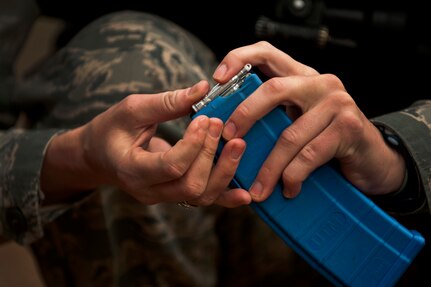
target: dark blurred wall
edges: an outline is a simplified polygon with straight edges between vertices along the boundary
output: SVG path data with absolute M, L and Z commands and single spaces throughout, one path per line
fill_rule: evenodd
M 428 76 L 426 72 L 430 64 L 430 29 L 429 10 L 425 8 L 426 1 L 390 1 L 386 0 L 372 1 L 306 0 L 272 0 L 262 1 L 252 4 L 248 1 L 217 1 L 200 6 L 183 1 L 170 1 L 94 0 L 90 6 L 85 0 L 67 1 L 57 1 L 39 0 L 42 12 L 47 15 L 59 17 L 67 21 L 68 28 L 59 40 L 60 47 L 83 26 L 98 16 L 114 11 L 129 9 L 151 12 L 172 20 L 195 34 L 210 46 L 220 58 L 233 48 L 261 40 L 267 40 L 285 51 L 297 59 L 318 69 L 322 73 L 334 73 L 343 80 L 348 90 L 366 114 L 370 117 L 402 108 L 419 98 L 428 97 Z M 266 16 L 271 23 L 277 23 L 275 32 L 262 32 L 262 26 L 256 34 L 256 24 L 262 16 Z M 329 38 L 324 46 L 318 46 L 314 33 L 323 27 L 327 28 Z M 300 29 L 309 31 L 304 33 Z

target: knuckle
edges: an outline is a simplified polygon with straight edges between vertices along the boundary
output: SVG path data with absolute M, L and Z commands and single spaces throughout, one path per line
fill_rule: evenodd
M 240 56 L 242 52 L 240 51 L 244 48 L 237 48 L 235 49 L 234 49 L 230 51 L 226 54 L 226 58 L 239 58 L 239 56 Z
M 319 74 L 317 70 L 309 66 L 304 65 L 304 68 L 302 73 L 306 76 L 312 76 L 317 75 Z
M 263 40 L 261 40 L 249 46 L 259 49 L 257 50 L 263 50 L 274 49 L 275 47 L 267 41 Z M 242 58 L 240 57 L 243 53 L 243 50 L 246 49 L 250 48 L 248 47 L 241 47 L 232 50 L 228 52 L 227 56 L 229 57 L 238 58 Z
M 178 91 L 167 91 L 162 94 L 162 99 L 164 107 L 169 111 L 175 111 L 177 106 L 176 101 Z
M 316 150 L 312 144 L 307 144 L 309 145 L 304 146 L 304 148 L 299 152 L 297 156 L 301 163 L 307 165 L 305 166 L 310 166 L 315 161 L 317 153 L 316 154 Z
M 344 86 L 342 82 L 336 75 L 329 73 L 325 74 L 322 74 L 321 77 L 325 86 L 332 90 L 345 90 Z
M 203 197 L 199 200 L 198 205 L 201 206 L 209 206 L 213 204 L 216 200 L 218 198 L 214 197 Z
M 274 49 L 274 46 L 267 41 L 263 40 L 256 42 L 256 46 L 257 46 L 261 49 Z
M 239 118 L 249 118 L 250 116 L 250 111 L 249 107 L 245 104 L 240 104 L 237 108 L 235 112 L 236 116 Z
M 213 148 L 208 147 L 204 147 L 201 151 L 202 156 L 207 159 L 211 160 L 215 157 L 215 153 L 217 151 Z
M 338 91 L 340 92 L 334 92 L 331 97 L 328 97 L 327 105 L 329 109 L 333 109 L 336 113 L 335 122 L 336 126 L 339 131 L 345 131 L 349 134 L 354 134 L 360 132 L 364 129 L 364 117 L 362 113 L 356 105 L 354 101 L 347 92 Z
M 278 77 L 273 77 L 265 82 L 265 88 L 267 89 L 267 93 L 270 95 L 273 94 L 277 94 L 281 91 L 287 90 L 286 89 L 285 81 L 282 78 Z
M 227 167 L 223 173 L 223 177 L 224 179 L 229 178 L 233 178 L 236 172 L 239 162 L 237 161 L 238 162 L 233 162 Z
M 184 190 L 185 194 L 186 192 L 186 197 L 190 199 L 191 200 L 199 200 L 205 190 L 206 186 L 203 182 L 195 179 L 187 179 L 183 182 Z
M 362 120 L 355 111 L 351 110 L 345 110 L 338 115 L 338 121 L 343 127 L 343 129 L 348 131 L 351 133 L 356 134 L 362 132 L 364 129 L 364 123 Z
M 118 105 L 118 107 L 124 108 L 124 109 L 126 112 L 127 113 L 133 111 L 136 106 L 136 103 L 139 99 L 139 95 L 135 94 L 131 94 L 123 99 Z
M 281 134 L 279 138 L 279 141 L 282 146 L 289 147 L 297 147 L 299 144 L 299 135 L 294 129 L 290 127 L 291 128 L 286 128 Z
M 345 91 L 343 90 L 338 90 L 331 92 L 325 100 L 326 100 L 327 109 L 336 110 L 338 115 L 340 115 L 344 113 L 345 112 L 353 112 L 358 115 L 358 108 L 357 108 L 355 103 L 351 96 Z
M 168 176 L 172 178 L 179 178 L 184 175 L 186 171 L 186 167 L 178 163 L 168 161 L 165 166 L 165 171 Z

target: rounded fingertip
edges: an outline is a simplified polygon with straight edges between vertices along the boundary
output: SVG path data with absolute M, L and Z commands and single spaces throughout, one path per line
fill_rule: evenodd
M 253 201 L 251 196 L 247 196 L 249 197 L 245 197 L 244 200 L 244 204 L 242 205 L 250 205 Z
M 231 149 L 230 154 L 231 158 L 235 160 L 239 160 L 242 156 L 245 150 L 245 146 L 244 144 L 234 143 Z
M 194 120 L 197 124 L 198 128 L 206 130 L 209 128 L 209 122 L 210 124 L 209 118 L 205 115 L 199 115 L 199 116 L 194 119 Z
M 208 92 L 209 88 L 209 84 L 206 80 L 202 80 L 195 84 L 191 87 L 186 90 L 186 95 L 193 98 L 198 97 L 200 97 L 204 95 Z
M 228 121 L 225 126 L 222 133 L 223 137 L 227 140 L 229 140 L 235 137 L 237 130 L 237 128 L 234 122 L 230 121 Z
M 283 191 L 283 195 L 284 197 L 289 199 L 294 198 L 294 195 L 293 197 L 290 191 Z
M 299 194 L 299 190 L 288 189 L 284 189 L 283 192 L 283 196 L 289 199 L 293 199 L 294 198 Z
M 222 120 L 218 118 L 214 117 L 211 117 L 210 120 L 211 124 L 216 126 L 220 128 L 222 131 L 224 127 L 224 124 Z
M 226 75 L 228 69 L 226 64 L 225 63 L 221 63 L 216 69 L 213 75 L 213 78 L 217 81 L 221 81 L 223 80 L 225 75 Z
M 210 122 L 209 131 L 210 136 L 214 137 L 215 138 L 219 138 L 221 135 L 223 127 L 223 122 L 222 124 L 221 120 L 214 118 L 210 118 Z
M 252 203 L 252 199 L 249 192 L 243 189 L 237 188 L 233 188 L 235 189 L 230 189 L 226 190 L 219 195 L 221 196 L 217 199 L 215 203 L 222 206 L 230 208 L 233 208 L 241 206 L 248 205 Z
M 263 199 L 263 186 L 260 181 L 255 181 L 250 188 L 249 192 L 250 192 L 251 197 L 253 201 L 262 201 Z
M 244 190 L 240 190 L 242 191 L 238 191 L 238 199 L 237 206 L 239 206 L 250 205 L 252 202 L 253 201 L 251 196 L 250 193 Z

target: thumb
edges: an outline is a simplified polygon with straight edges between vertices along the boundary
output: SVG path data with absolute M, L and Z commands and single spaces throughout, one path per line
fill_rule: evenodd
M 142 101 L 139 101 L 137 109 L 141 110 L 143 118 L 142 120 L 148 123 L 157 123 L 173 119 L 187 115 L 192 112 L 191 106 L 200 100 L 209 91 L 209 82 L 202 80 L 190 88 L 182 89 L 155 94 L 145 95 Z

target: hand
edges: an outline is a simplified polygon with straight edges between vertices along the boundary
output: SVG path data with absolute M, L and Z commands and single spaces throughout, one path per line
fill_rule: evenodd
M 41 186 L 49 202 L 63 201 L 71 195 L 103 185 L 114 185 L 127 192 L 141 202 L 148 204 L 163 202 L 177 202 L 186 200 L 196 205 L 207 205 L 215 203 L 230 207 L 247 204 L 251 201 L 250 195 L 242 189 L 225 192 L 235 172 L 245 147 L 245 142 L 238 138 L 227 143 L 216 165 L 212 164 L 224 124 L 219 119 L 200 116 L 192 121 L 185 132 L 184 137 L 172 147 L 166 142 L 154 136 L 158 123 L 190 114 L 192 105 L 204 96 L 209 88 L 208 82 L 202 81 L 191 88 L 157 94 L 131 95 L 101 114 L 85 125 L 53 138 L 47 149 L 41 176 Z
M 286 197 L 295 197 L 300 191 L 303 181 L 317 168 L 333 158 L 338 159 L 342 172 L 349 181 L 366 194 L 383 194 L 397 190 L 402 184 L 405 172 L 405 164 L 402 156 L 386 145 L 379 131 L 364 115 L 347 92 L 339 78 L 330 74 L 320 74 L 314 69 L 298 62 L 266 42 L 260 42 L 253 45 L 242 47 L 229 52 L 218 67 L 213 76 L 216 81 L 223 83 L 232 77 L 248 62 L 257 68 L 270 78 L 244 101 L 237 108 L 228 120 L 223 131 L 223 137 L 228 140 L 244 136 L 254 123 L 277 106 L 284 105 L 289 116 L 294 122 L 285 129 L 258 174 L 250 190 L 253 200 L 262 201 L 268 197 L 281 176 L 284 186 L 283 192 Z

